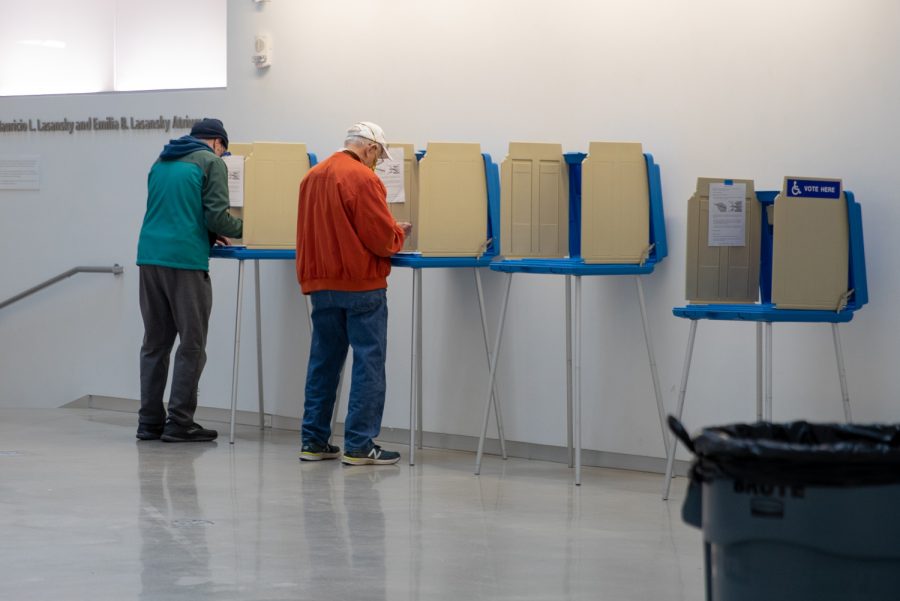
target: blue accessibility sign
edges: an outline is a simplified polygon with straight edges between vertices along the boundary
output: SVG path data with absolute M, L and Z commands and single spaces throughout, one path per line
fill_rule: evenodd
M 787 196 L 798 198 L 814 198 L 839 199 L 841 194 L 841 180 L 818 180 L 787 178 Z

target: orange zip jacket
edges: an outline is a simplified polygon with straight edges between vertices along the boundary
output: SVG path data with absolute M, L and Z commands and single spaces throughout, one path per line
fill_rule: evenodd
M 345 151 L 339 151 L 310 170 L 301 182 L 298 205 L 296 270 L 303 294 L 322 290 L 365 291 L 386 288 L 391 266 L 389 257 L 402 249 L 404 242 L 404 231 L 397 225 L 386 204 L 386 189 L 379 177 L 353 154 Z

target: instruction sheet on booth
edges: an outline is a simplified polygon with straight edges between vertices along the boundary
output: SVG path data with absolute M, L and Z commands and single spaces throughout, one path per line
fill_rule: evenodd
M 727 184 L 721 183 L 711 183 L 709 193 L 708 246 L 745 246 L 746 214 L 745 208 L 746 184 L 742 183 Z
M 386 159 L 382 161 L 377 165 L 375 170 L 377 174 L 382 180 L 387 190 L 387 203 L 402 203 L 406 202 L 404 185 L 404 150 L 401 146 L 389 149 L 393 159 Z

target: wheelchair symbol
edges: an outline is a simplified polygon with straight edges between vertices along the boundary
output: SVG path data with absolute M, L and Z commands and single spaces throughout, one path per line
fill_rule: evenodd
M 801 190 L 799 186 L 797 181 L 795 179 L 791 188 L 791 194 L 795 196 L 797 196 L 801 195 Z

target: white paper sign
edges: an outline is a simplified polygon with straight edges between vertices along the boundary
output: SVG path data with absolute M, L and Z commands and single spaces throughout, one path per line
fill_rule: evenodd
M 7 190 L 40 190 L 40 158 L 36 155 L 0 155 L 0 189 Z
M 398 147 L 389 149 L 393 158 L 390 160 L 385 160 L 376 166 L 376 172 L 382 180 L 387 190 L 387 203 L 402 203 L 406 202 L 404 186 L 404 151 L 402 147 Z
M 708 235 L 708 246 L 745 246 L 746 213 L 745 206 L 746 184 L 740 183 L 729 185 L 721 183 L 710 183 Z
M 244 198 L 244 156 L 238 155 L 228 155 L 222 157 L 225 162 L 228 173 L 228 184 L 230 207 L 243 207 Z

